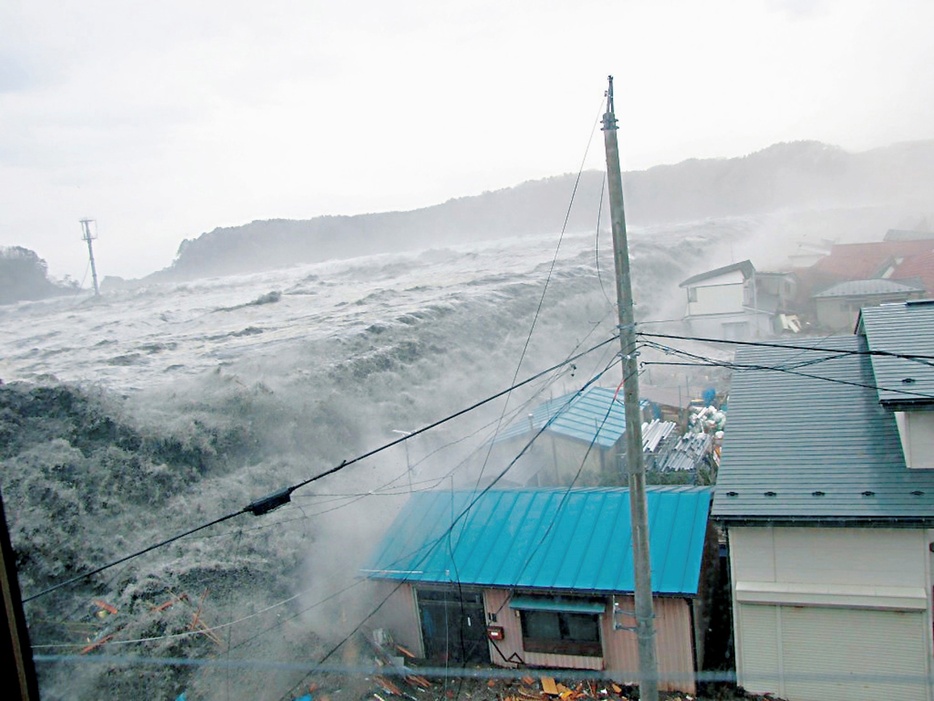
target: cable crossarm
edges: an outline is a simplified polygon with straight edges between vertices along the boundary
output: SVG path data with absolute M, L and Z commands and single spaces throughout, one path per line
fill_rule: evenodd
M 350 460 L 346 460 L 335 466 L 310 478 L 262 497 L 237 510 L 120 558 L 89 571 L 62 581 L 30 596 L 22 598 L 23 604 L 35 600 L 94 575 L 170 544 L 188 536 L 246 513 L 251 513 L 255 516 L 264 515 L 291 501 L 291 494 L 298 489 L 335 473 L 403 442 L 417 435 L 424 433 L 487 404 L 560 368 L 573 363 L 583 357 L 617 340 L 618 336 L 613 336 L 580 353 L 576 354 L 509 387 L 452 414 Z

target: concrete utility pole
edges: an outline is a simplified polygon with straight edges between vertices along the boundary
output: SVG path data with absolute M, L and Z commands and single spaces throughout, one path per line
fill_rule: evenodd
M 99 296 L 99 292 L 98 281 L 92 245 L 92 240 L 96 238 L 96 235 L 92 235 L 90 225 L 94 220 L 86 219 L 82 219 L 80 222 L 83 228 L 83 240 L 86 241 L 88 248 L 95 296 Z
M 617 136 L 617 124 L 613 101 L 613 77 L 608 77 L 607 108 L 603 121 L 616 276 L 621 353 L 623 357 L 623 382 L 626 450 L 629 484 L 635 582 L 635 614 L 639 653 L 640 701 L 658 701 L 658 677 L 650 562 L 647 506 L 643 453 L 637 358 L 632 289 Z

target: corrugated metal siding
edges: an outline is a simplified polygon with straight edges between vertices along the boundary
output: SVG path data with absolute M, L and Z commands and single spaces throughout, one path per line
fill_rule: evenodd
M 480 494 L 472 492 L 427 492 L 414 494 L 390 528 L 363 572 L 373 577 L 430 582 L 458 582 L 475 585 L 594 592 L 625 592 L 634 590 L 628 489 L 583 489 L 493 490 Z M 647 489 L 653 591 L 662 594 L 693 594 L 697 591 L 710 499 L 709 488 L 665 487 Z
M 385 628 L 391 631 L 395 641 L 419 656 L 424 656 L 424 650 L 419 623 L 419 617 L 416 610 L 414 593 L 411 584 L 377 580 L 373 582 L 376 588 L 371 599 L 378 601 L 388 598 L 385 604 L 374 615 L 368 624 L 374 628 Z
M 537 653 L 526 653 L 522 648 L 521 624 L 516 612 L 509 608 L 509 591 L 490 588 L 483 593 L 488 614 L 495 611 L 497 621 L 491 624 L 504 627 L 504 640 L 490 645 L 491 660 L 497 665 L 510 667 L 519 664 L 524 664 L 556 668 L 604 669 L 608 677 L 623 683 L 632 682 L 638 669 L 638 647 L 635 632 L 625 630 L 614 630 L 609 598 L 607 611 L 602 618 L 602 634 L 603 658 L 595 658 Z M 656 644 L 661 690 L 695 693 L 695 688 L 690 613 L 687 601 L 680 598 L 659 597 L 655 599 Z M 635 605 L 631 596 L 617 597 L 621 610 L 632 611 Z M 621 616 L 619 620 L 625 625 L 635 625 L 632 619 Z
M 923 614 L 917 613 L 794 607 L 782 607 L 782 651 L 785 682 L 783 695 L 791 701 L 874 701 L 884 698 L 902 701 L 929 701 L 927 685 L 921 678 L 927 665 L 922 642 L 924 633 Z M 913 682 L 899 683 L 912 678 Z
M 869 359 L 863 355 L 778 348 L 750 348 L 737 352 L 736 364 L 750 369 L 734 371 L 730 396 L 729 423 L 725 434 L 712 515 L 723 520 L 855 519 L 934 519 L 934 470 L 910 470 L 905 466 L 894 416 L 879 405 Z M 832 350 L 863 351 L 867 349 L 861 337 L 846 336 L 824 339 L 807 339 L 807 344 Z
M 934 356 L 934 301 L 927 300 L 865 308 L 861 311 L 860 326 L 865 335 L 870 349 L 902 354 L 915 354 L 929 357 Z M 873 356 L 871 361 L 875 382 L 879 385 L 878 400 L 884 402 L 920 401 L 934 404 L 934 366 L 915 360 L 886 356 Z M 907 377 L 914 381 L 909 384 L 902 382 Z
M 694 675 L 694 661 L 692 645 L 693 634 L 689 604 L 685 599 L 670 597 L 656 597 L 654 601 L 656 637 L 656 651 L 660 678 L 659 689 L 665 691 L 679 691 L 693 694 L 696 690 Z M 636 634 L 633 630 L 614 630 L 611 616 L 607 615 L 604 624 L 604 651 L 607 674 L 610 678 L 624 683 L 632 680 L 631 673 L 639 668 L 638 645 Z M 631 596 L 621 596 L 617 598 L 620 610 L 632 612 L 635 606 Z M 619 621 L 627 627 L 635 625 L 634 618 L 620 615 Z

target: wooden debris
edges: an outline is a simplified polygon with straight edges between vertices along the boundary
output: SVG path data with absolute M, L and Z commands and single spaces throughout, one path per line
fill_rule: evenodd
M 528 686 L 532 686 L 534 684 L 534 680 L 532 677 L 528 676 L 523 676 L 521 679 L 522 682 Z
M 384 677 L 378 676 L 373 678 L 381 688 L 388 693 L 397 696 L 403 696 L 402 690 L 394 683 Z
M 406 681 L 414 685 L 427 689 L 431 688 L 432 684 L 425 677 L 412 675 L 405 677 Z
M 100 600 L 92 600 L 92 604 L 112 615 L 116 614 L 118 613 L 118 609 L 112 605 Z
M 179 596 L 175 596 L 167 601 L 155 606 L 151 606 L 151 610 L 155 612 L 161 612 L 169 608 L 175 604 L 179 602 L 188 600 L 188 595 L 183 593 L 183 594 Z
M 394 644 L 397 651 L 398 651 L 408 658 L 413 659 L 417 656 L 413 653 L 404 647 L 398 644 Z
M 97 640 L 88 645 L 81 650 L 79 654 L 86 654 L 109 641 L 113 638 L 113 635 L 111 634 Z
M 199 632 L 203 634 L 214 642 L 220 647 L 223 647 L 223 641 L 212 631 L 208 625 L 201 620 L 200 616 L 205 598 L 210 590 L 206 589 L 202 596 L 197 609 L 189 626 L 189 630 Z
M 541 677 L 540 680 L 543 692 L 549 695 L 559 695 L 559 691 L 556 684 L 554 679 L 550 677 Z

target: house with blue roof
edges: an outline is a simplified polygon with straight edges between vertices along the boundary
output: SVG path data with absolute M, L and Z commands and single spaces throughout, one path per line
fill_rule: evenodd
M 790 701 L 865 701 L 880 699 L 931 701 L 934 651 L 932 604 L 934 576 L 934 299 L 863 308 L 854 335 L 796 341 L 794 347 L 749 347 L 737 352 L 730 396 L 730 423 L 725 435 L 712 514 L 726 529 L 729 547 L 737 679 L 748 692 L 771 693 Z
M 523 483 L 538 486 L 617 484 L 625 482 L 624 459 L 618 445 L 625 432 L 625 413 L 622 393 L 613 388 L 591 386 L 579 392 L 573 392 L 542 402 L 529 414 L 510 425 L 497 436 L 496 445 L 507 458 L 515 454 L 518 448 L 534 438 L 534 442 L 512 471 L 513 478 Z M 668 447 L 664 441 L 675 432 L 676 424 L 670 421 L 646 420 L 650 411 L 649 402 L 643 401 L 643 442 L 647 467 L 651 469 L 656 455 Z
M 490 663 L 504 667 L 533 667 L 598 670 L 621 682 L 632 681 L 638 668 L 633 592 L 632 539 L 628 488 L 566 489 L 538 488 L 415 493 L 390 527 L 362 571 L 377 584 L 376 599 L 385 600 L 378 623 L 391 631 L 395 640 L 419 656 L 435 660 Z M 704 641 L 717 558 L 717 538 L 708 527 L 711 490 L 699 487 L 649 487 L 647 495 L 658 657 L 662 689 L 695 692 L 695 671 L 703 664 Z

